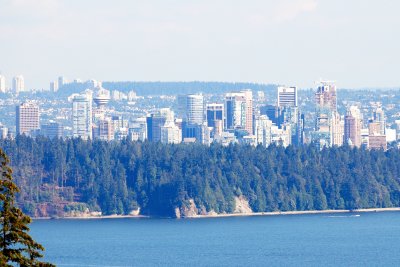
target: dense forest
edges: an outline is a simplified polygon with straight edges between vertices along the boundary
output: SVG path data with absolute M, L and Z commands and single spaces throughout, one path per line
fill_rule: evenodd
M 175 216 L 174 210 L 188 205 L 193 200 L 199 210 L 231 213 L 234 209 L 236 196 L 242 196 L 248 199 L 252 211 L 271 211 L 347 209 L 400 206 L 400 150 L 392 149 L 387 151 L 375 150 L 370 151 L 346 146 L 319 150 L 312 145 L 285 148 L 280 146 L 258 147 L 239 145 L 221 146 L 213 143 L 210 147 L 193 144 L 165 145 L 157 143 L 124 141 L 118 142 L 86 141 L 75 139 L 62 140 L 41 138 L 33 139 L 19 135 L 15 140 L 0 140 L 0 146 L 9 156 L 15 180 L 22 190 L 17 200 L 23 210 L 33 216 L 60 216 L 72 210 L 81 210 L 100 211 L 104 214 L 127 214 L 140 207 L 140 214 L 159 216 Z

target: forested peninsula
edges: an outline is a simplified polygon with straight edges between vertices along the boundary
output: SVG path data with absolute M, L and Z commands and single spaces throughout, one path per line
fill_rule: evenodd
M 386 151 L 352 148 L 348 146 L 319 149 L 312 145 L 282 147 L 273 145 L 267 148 L 260 146 L 232 145 L 225 147 L 215 144 L 208 146 L 193 144 L 168 145 L 148 142 L 134 142 L 126 140 L 116 142 L 86 141 L 78 139 L 50 139 L 39 137 L 35 139 L 23 136 L 19 136 L 12 140 L 8 139 L 0 140 L 0 146 L 10 158 L 14 178 L 21 191 L 17 197 L 17 202 L 24 212 L 34 217 L 64 217 L 97 214 L 107 215 L 116 214 L 126 215 L 130 214 L 167 217 L 182 217 L 196 215 L 219 214 L 241 212 L 238 208 L 238 204 L 248 205 L 247 212 L 324 210 L 400 207 L 400 152 L 397 148 Z

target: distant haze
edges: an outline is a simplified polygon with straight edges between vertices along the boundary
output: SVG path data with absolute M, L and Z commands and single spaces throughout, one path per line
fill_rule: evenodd
M 302 87 L 313 87 L 316 79 L 323 78 L 337 81 L 338 87 L 394 87 L 400 85 L 400 15 L 400 1 L 329 0 L 258 0 L 254 1 L 218 0 L 168 0 L 146 1 L 118 0 L 114 1 L 92 0 L 0 0 L 0 72 L 7 77 L 7 85 L 11 86 L 11 77 L 20 74 L 24 75 L 26 86 L 30 88 L 49 88 L 48 82 L 61 74 L 70 79 L 79 78 L 86 80 L 92 78 L 100 80 L 183 81 L 197 80 L 212 81 L 236 81 L 296 85 Z

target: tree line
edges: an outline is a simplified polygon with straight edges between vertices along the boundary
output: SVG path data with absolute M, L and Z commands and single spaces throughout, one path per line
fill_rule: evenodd
M 400 206 L 400 154 L 398 149 L 391 149 L 387 151 L 358 149 L 347 146 L 319 149 L 312 145 L 282 147 L 273 145 L 267 148 L 260 146 L 232 145 L 225 147 L 214 143 L 210 147 L 196 144 L 167 145 L 158 143 L 123 141 L 116 142 L 86 141 L 78 139 L 49 139 L 41 137 L 34 139 L 20 135 L 13 140 L 0 140 L 0 146 L 9 156 L 15 179 L 21 190 L 16 199 L 24 212 L 37 217 L 41 207 L 46 203 L 52 203 L 55 212 L 62 207 L 64 211 L 89 209 L 93 211 L 100 211 L 104 214 L 126 214 L 140 207 L 142 214 L 158 216 L 174 216 L 175 207 L 186 206 L 192 198 L 197 207 L 207 211 L 224 212 L 229 213 L 234 211 L 236 196 L 243 196 L 248 200 L 252 210 L 257 212 L 278 211 L 340 209 L 374 208 Z

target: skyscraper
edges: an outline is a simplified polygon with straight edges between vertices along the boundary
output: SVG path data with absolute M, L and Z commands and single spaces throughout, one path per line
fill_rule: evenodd
M 73 97 L 73 110 L 72 114 L 73 120 L 73 137 L 76 138 L 80 137 L 85 140 L 92 139 L 92 95 L 88 94 L 83 94 Z
M 63 135 L 63 127 L 60 123 L 52 121 L 48 123 L 43 125 L 42 124 L 41 130 L 42 134 L 47 137 L 51 139 L 56 138 L 61 138 Z
M 40 116 L 39 111 L 39 106 L 31 102 L 26 102 L 21 104 L 16 107 L 16 128 L 17 134 L 22 135 L 22 134 L 29 135 L 30 135 L 32 130 L 36 130 L 40 128 L 39 119 Z
M 17 93 L 21 92 L 25 91 L 24 79 L 22 75 L 18 75 L 13 78 L 12 85 L 12 89 L 14 93 L 19 94 Z
M 187 95 L 186 104 L 186 118 L 187 123 L 192 124 L 202 124 L 204 120 L 204 102 L 203 95 L 199 94 L 190 94 L 192 95 Z
M 222 123 L 223 125 L 224 106 L 223 104 L 213 103 L 211 103 L 206 105 L 206 114 L 207 126 L 215 128 L 217 123 Z
M 114 140 L 114 129 L 112 121 L 110 118 L 106 118 L 98 121 L 96 127 L 93 128 L 93 138 L 95 139 L 99 139 L 105 141 L 109 141 Z
M 157 113 L 153 114 L 146 118 L 147 126 L 147 136 L 149 141 L 156 142 L 160 142 L 161 140 L 161 127 L 162 127 L 168 122 L 174 121 L 174 113 L 168 108 L 161 108 Z
M 353 146 L 360 147 L 361 145 L 361 136 L 362 120 L 361 113 L 357 106 L 351 106 L 347 111 L 345 118 L 344 131 L 344 142 L 348 143 L 348 144 Z
M 62 88 L 64 85 L 68 83 L 66 78 L 62 76 L 58 77 L 58 88 Z
M 336 86 L 334 82 L 328 81 L 320 81 L 317 90 L 315 94 L 316 108 L 316 113 L 315 132 L 313 132 L 313 140 L 321 146 L 330 146 L 337 145 L 339 146 L 343 144 L 343 124 L 340 115 L 337 111 L 337 107 Z
M 283 107 L 287 106 L 296 107 L 298 106 L 297 87 L 291 87 L 281 86 L 277 88 L 278 92 L 278 98 L 277 96 L 278 103 L 278 107 Z
M 57 92 L 58 90 L 58 81 L 53 81 L 51 82 L 50 83 L 50 91 L 53 92 Z
M 382 107 L 379 107 L 374 110 L 373 115 L 374 122 L 379 123 L 380 127 L 380 133 L 381 135 L 385 135 L 386 133 L 386 120 L 384 110 L 383 111 Z
M 242 90 L 244 91 L 228 93 L 225 96 L 225 128 L 229 130 L 236 129 L 243 129 L 247 131 L 250 136 L 253 132 L 253 107 L 252 90 Z
M 0 93 L 6 93 L 6 89 L 5 76 L 1 75 L 0 76 Z
M 316 104 L 321 108 L 326 108 L 332 111 L 337 111 L 336 86 L 334 82 L 328 81 L 320 81 L 315 96 Z
M 172 143 L 176 144 L 181 142 L 182 140 L 182 133 L 178 126 L 177 127 L 173 121 L 166 121 L 166 122 L 160 129 L 160 142 L 163 143 Z

